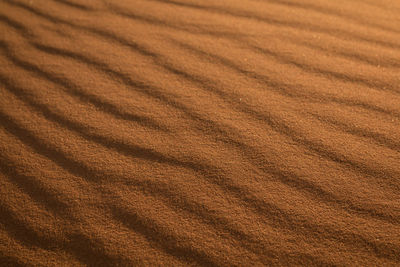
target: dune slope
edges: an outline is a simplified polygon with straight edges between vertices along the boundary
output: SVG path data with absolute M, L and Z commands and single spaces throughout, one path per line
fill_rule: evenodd
M 0 5 L 0 266 L 270 266 L 398 266 L 400 261 L 400 1 L 344 0 L 254 0 L 242 1 L 148 0 L 120 1 L 98 0 L 1 0 Z

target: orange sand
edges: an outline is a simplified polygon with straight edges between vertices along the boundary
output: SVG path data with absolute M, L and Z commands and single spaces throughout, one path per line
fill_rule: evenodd
M 302 0 L 201 1 L 189 0 L 49 0 L 2 0 L 0 6 L 0 266 L 261 266 L 344 266 L 400 266 L 400 2 L 396 0 Z

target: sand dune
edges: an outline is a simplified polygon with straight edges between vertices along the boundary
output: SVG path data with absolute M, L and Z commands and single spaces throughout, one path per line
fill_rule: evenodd
M 288 266 L 400 266 L 400 1 L 344 0 L 252 0 L 247 1 L 143 0 L 128 1 L 84 0 L 2 0 L 0 7 L 0 266 Z

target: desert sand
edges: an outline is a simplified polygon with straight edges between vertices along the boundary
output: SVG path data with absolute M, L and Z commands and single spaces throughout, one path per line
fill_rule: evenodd
M 0 0 L 0 266 L 400 266 L 400 2 L 396 0 L 246 0 L 215 1 L 211 0 Z

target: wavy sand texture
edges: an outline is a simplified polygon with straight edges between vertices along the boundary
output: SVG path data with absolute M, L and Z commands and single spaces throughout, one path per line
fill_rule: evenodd
M 375 1 L 369 0 L 250 0 L 204 1 L 186 0 L 1 0 L 0 5 L 0 266 L 7 266 L 253 266 L 267 265 L 344 266 L 400 266 L 400 2 L 396 0 Z

